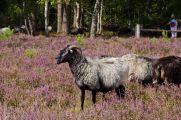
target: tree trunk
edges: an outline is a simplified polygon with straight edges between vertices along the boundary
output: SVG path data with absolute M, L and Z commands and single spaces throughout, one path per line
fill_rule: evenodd
M 62 0 L 58 0 L 57 9 L 58 10 L 57 15 L 57 33 L 60 33 L 62 30 L 62 24 L 63 18 L 62 20 L 63 16 L 62 18 L 63 15 L 62 10 Z
M 100 11 L 101 4 L 102 0 L 96 0 L 96 3 L 95 4 L 93 13 L 92 18 L 91 30 L 90 35 L 91 38 L 94 38 L 97 30 L 96 27 L 97 29 L 98 15 Z
M 79 20 L 80 22 L 80 4 L 77 2 L 76 1 L 73 11 L 74 9 L 74 13 L 73 24 L 73 28 L 78 28 L 76 29 L 80 28 L 79 22 L 80 24 Z
M 45 9 L 44 13 L 45 25 L 45 35 L 48 36 L 49 34 L 48 28 L 49 20 L 48 11 L 49 13 L 48 8 L 48 6 L 49 0 L 45 0 Z
M 67 33 L 67 28 L 68 30 L 67 26 L 68 28 L 67 23 L 67 16 L 66 7 L 64 3 L 63 8 L 63 15 L 62 28 L 62 32 Z
M 32 28 L 32 34 L 33 36 L 36 32 L 36 18 L 34 13 L 30 13 L 31 20 Z
M 30 35 L 34 35 L 35 31 L 36 24 L 35 19 L 35 15 L 32 13 L 28 14 L 28 18 L 27 16 L 28 22 L 30 33 Z
M 70 32 L 70 20 L 71 22 L 70 13 L 70 5 L 66 4 L 64 4 L 63 7 L 63 15 L 62 28 L 62 32 L 66 34 L 69 34 Z
M 33 35 L 33 28 L 30 16 L 28 16 L 28 22 L 30 30 L 30 35 Z
M 100 34 L 101 34 L 102 30 L 102 6 L 103 0 L 101 2 L 100 10 L 98 14 L 98 18 L 97 27 L 97 33 Z
M 22 4 L 23 10 L 22 11 L 24 19 L 25 29 L 28 35 L 30 35 L 29 28 L 28 29 L 28 24 L 27 21 L 28 23 L 27 18 L 27 14 L 25 14 L 25 9 L 26 5 L 25 7 L 26 4 L 24 0 L 23 2 L 23 6 Z
M 83 20 L 84 12 L 82 5 L 80 5 L 80 12 L 79 23 L 79 27 L 82 28 L 83 26 L 84 18 Z
M 27 22 L 27 21 L 26 17 L 24 20 L 25 26 L 26 31 L 29 36 L 30 34 L 30 33 Z

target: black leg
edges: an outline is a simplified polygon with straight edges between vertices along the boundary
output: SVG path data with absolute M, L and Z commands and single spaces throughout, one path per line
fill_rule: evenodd
M 96 102 L 96 92 L 94 91 L 92 91 L 92 101 L 94 105 Z
M 116 88 L 116 93 L 119 99 L 121 98 L 119 97 L 124 98 L 125 94 L 125 87 L 123 86 L 118 86 L 120 87 Z
M 105 100 L 105 93 L 103 91 L 102 99 Z
M 154 84 L 155 90 L 156 93 L 158 90 L 158 84 Z
M 124 86 L 120 86 L 119 88 L 121 96 L 121 98 L 124 98 L 125 96 L 125 87 Z
M 120 100 L 120 92 L 119 88 L 116 88 L 115 90 L 118 97 Z
M 81 110 L 83 110 L 84 106 L 85 93 L 85 90 L 83 89 L 81 89 Z

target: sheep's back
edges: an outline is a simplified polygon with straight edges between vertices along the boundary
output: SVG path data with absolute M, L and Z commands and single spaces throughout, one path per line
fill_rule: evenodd
M 128 68 L 127 64 L 125 64 L 122 62 L 116 60 L 115 62 L 115 60 L 111 61 L 110 58 L 108 61 L 104 62 L 98 64 L 98 72 L 99 80 L 101 85 L 100 86 L 107 88 L 107 89 L 117 87 L 121 85 L 125 85 L 127 81 L 128 77 L 128 72 L 129 68 Z
M 151 82 L 152 74 L 153 74 L 152 71 L 152 61 L 153 63 L 152 59 L 141 56 L 134 54 L 126 54 L 128 55 L 124 55 L 121 57 L 122 61 L 123 61 L 129 65 L 129 80 L 132 80 L 136 78 L 137 79 L 142 80 L 140 81 L 144 83 Z
M 87 88 L 92 90 L 103 91 L 105 92 L 115 88 L 116 87 L 126 84 L 128 77 L 128 65 L 122 62 L 120 62 L 120 60 L 116 58 L 97 59 L 93 59 L 93 60 L 88 58 L 87 68 L 83 71 L 81 71 L 85 74 L 84 77 L 82 75 L 82 79 L 84 86 L 87 86 Z

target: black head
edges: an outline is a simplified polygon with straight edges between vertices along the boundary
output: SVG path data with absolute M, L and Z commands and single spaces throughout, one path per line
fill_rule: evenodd
M 82 50 L 74 45 L 67 45 L 67 47 L 63 48 L 65 49 L 60 50 L 60 52 L 56 58 L 57 60 L 57 64 L 59 64 L 71 61 L 72 59 L 72 57 L 73 59 L 76 54 L 82 54 Z

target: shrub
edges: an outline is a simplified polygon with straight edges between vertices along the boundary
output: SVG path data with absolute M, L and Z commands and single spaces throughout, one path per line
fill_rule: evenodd
M 157 39 L 154 37 L 152 38 L 150 38 L 151 43 L 155 43 Z
M 81 45 L 85 44 L 84 43 L 84 37 L 82 35 L 78 34 L 75 39 L 76 39 L 77 42 Z
M 168 32 L 166 31 L 162 31 L 162 35 L 163 39 L 165 42 L 169 42 L 170 40 L 168 37 Z
M 37 55 L 37 50 L 34 48 L 29 48 L 25 50 L 25 55 L 30 58 L 32 58 Z
M 6 28 L 3 29 L 5 30 L 1 30 L 2 35 L 1 33 L 0 35 L 0 39 L 1 41 L 6 40 L 8 40 L 13 34 L 14 30 L 12 28 L 12 30 L 8 27 Z

